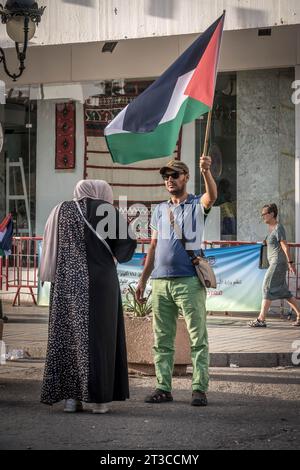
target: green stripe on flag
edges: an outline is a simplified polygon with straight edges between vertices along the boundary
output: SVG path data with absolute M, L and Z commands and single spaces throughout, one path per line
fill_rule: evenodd
M 140 133 L 117 133 L 106 136 L 106 139 L 113 161 L 122 164 L 129 164 L 137 161 L 164 157 L 172 155 L 177 143 L 179 132 L 182 125 L 193 121 L 210 110 L 208 106 L 198 101 L 191 98 L 187 98 L 182 105 L 175 119 L 164 123 L 160 125 L 153 132 L 138 134 Z

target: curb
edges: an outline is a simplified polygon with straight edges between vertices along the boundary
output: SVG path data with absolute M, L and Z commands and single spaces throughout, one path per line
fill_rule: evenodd
M 262 368 L 285 367 L 299 367 L 300 364 L 294 364 L 292 360 L 293 352 L 238 352 L 240 353 L 232 352 L 230 353 L 210 353 L 210 367 L 215 368 L 219 367 L 243 368 Z M 46 345 L 44 344 L 40 345 L 36 344 L 23 349 L 23 358 L 44 360 L 46 356 Z M 14 347 L 8 347 L 7 352 L 17 349 Z
M 293 352 L 283 352 L 277 353 L 269 352 L 257 352 L 253 353 L 246 352 L 242 353 L 210 353 L 210 367 L 229 367 L 236 368 L 241 367 L 248 368 L 246 367 L 261 368 L 265 367 L 268 368 L 277 367 L 296 366 L 292 360 Z

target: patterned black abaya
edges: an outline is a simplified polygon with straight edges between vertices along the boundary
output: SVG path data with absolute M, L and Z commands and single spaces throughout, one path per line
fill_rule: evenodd
M 93 403 L 105 403 L 113 401 L 125 400 L 129 395 L 126 349 L 123 314 L 119 284 L 115 263 L 108 250 L 85 223 L 74 201 L 62 203 L 59 214 L 57 264 L 55 280 L 51 287 L 50 302 L 49 334 L 45 368 L 41 397 L 43 403 L 52 404 L 64 399 L 71 398 Z M 114 232 L 106 240 L 118 262 L 128 262 L 134 254 L 136 243 L 128 234 L 127 223 L 111 205 L 102 201 L 85 198 L 80 203 L 83 213 L 95 230 L 99 222 Z M 110 216 L 102 209 L 108 208 Z

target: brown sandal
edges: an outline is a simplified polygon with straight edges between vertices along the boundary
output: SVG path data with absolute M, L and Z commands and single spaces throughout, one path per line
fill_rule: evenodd
M 292 324 L 292 325 L 296 327 L 300 327 L 300 318 L 299 320 L 295 320 L 297 321 Z

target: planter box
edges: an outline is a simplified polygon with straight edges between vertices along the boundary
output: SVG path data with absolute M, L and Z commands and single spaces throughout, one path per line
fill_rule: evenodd
M 125 314 L 125 324 L 127 347 L 127 352 L 129 371 L 137 372 L 148 375 L 155 375 L 155 371 L 153 359 L 153 351 L 152 351 L 154 340 L 152 328 L 152 317 L 133 317 Z M 177 331 L 175 343 L 175 356 L 174 375 L 182 375 L 186 374 L 186 369 L 187 365 L 191 364 L 190 343 L 188 334 L 185 322 L 183 318 L 179 318 L 177 324 Z

